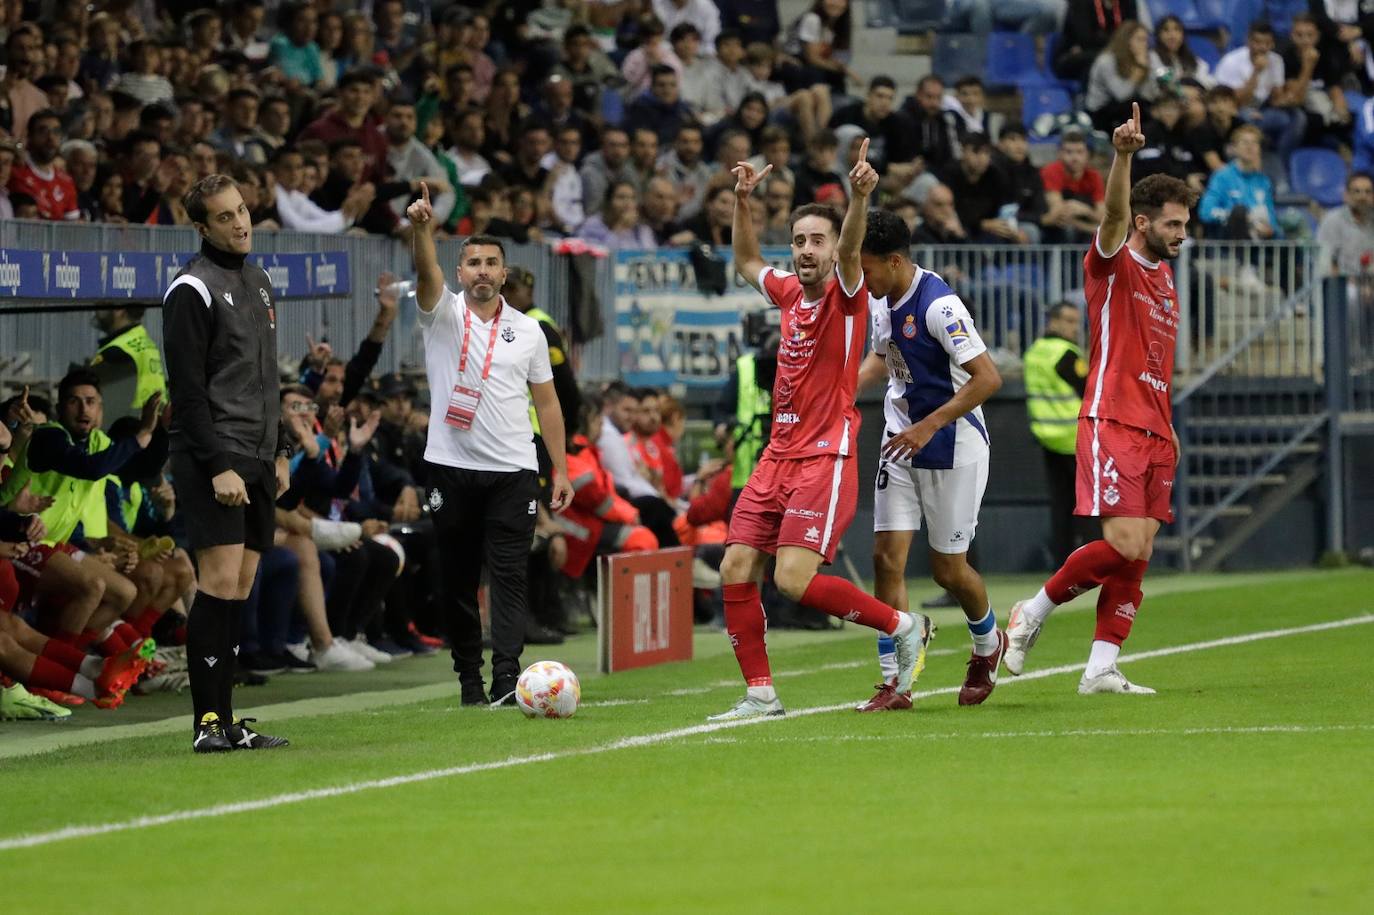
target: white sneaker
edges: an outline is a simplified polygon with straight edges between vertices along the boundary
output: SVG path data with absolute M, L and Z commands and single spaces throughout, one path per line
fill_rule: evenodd
M 1127 680 L 1115 665 L 1093 677 L 1088 676 L 1086 670 L 1080 682 L 1078 688 L 1078 694 L 1083 695 L 1102 693 L 1132 694 L 1139 695 L 1152 695 L 1157 693 L 1155 689 L 1134 684 Z
M 319 671 L 365 671 L 374 669 L 376 665 L 372 662 L 351 651 L 343 640 L 335 640 L 323 651 L 312 651 L 311 660 Z
M 1032 620 L 1023 610 L 1024 601 L 1018 601 L 1011 609 L 1006 630 L 1008 644 L 1002 661 L 1008 672 L 1015 676 L 1019 675 L 1023 672 L 1027 653 L 1037 640 L 1041 630 L 1041 623 Z
M 910 612 L 914 625 L 905 636 L 894 635 L 893 640 L 896 650 L 898 669 L 895 688 L 899 694 L 910 694 L 914 682 L 925 666 L 927 648 L 932 637 L 932 621 L 927 615 L 917 612 Z
M 769 717 L 785 716 L 785 711 L 779 699 L 775 697 L 771 700 L 763 700 L 746 694 L 735 706 L 725 712 L 716 715 L 708 716 L 707 720 L 714 722 Z
M 302 641 L 298 643 L 288 643 L 284 645 L 285 650 L 291 655 L 301 662 L 310 662 L 311 658 L 311 653 L 308 641 Z
M 186 651 L 185 646 L 158 647 L 154 655 L 154 661 L 164 665 L 163 672 L 170 672 L 183 671 L 187 669 Z
M 348 647 L 356 654 L 376 664 L 390 664 L 394 658 L 389 654 L 379 650 L 370 645 L 362 635 L 347 643 Z

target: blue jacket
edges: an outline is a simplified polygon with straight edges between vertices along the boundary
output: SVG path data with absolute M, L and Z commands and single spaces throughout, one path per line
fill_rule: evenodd
M 1370 99 L 1356 112 L 1353 136 L 1354 147 L 1351 171 L 1369 173 L 1374 169 L 1374 99 Z
M 1277 238 L 1282 236 L 1275 209 L 1272 183 L 1268 177 L 1261 172 L 1242 172 L 1236 163 L 1232 162 L 1215 172 L 1209 181 L 1199 207 L 1200 218 L 1206 225 L 1224 225 L 1235 207 L 1242 206 L 1248 209 L 1261 206 L 1266 209 L 1270 225 L 1274 228 Z

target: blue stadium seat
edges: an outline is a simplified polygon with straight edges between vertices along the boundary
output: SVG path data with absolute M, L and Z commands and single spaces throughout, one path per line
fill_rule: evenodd
M 1214 70 L 1222 55 L 1221 51 L 1212 39 L 1202 35 L 1194 35 L 1190 34 L 1185 37 L 1186 44 L 1196 57 L 1207 64 L 1210 69 Z
M 1030 35 L 1017 32 L 993 32 L 988 38 L 986 77 L 988 85 L 1014 87 L 1041 85 L 1045 82 L 1037 61 L 1034 38 Z
M 1038 117 L 1044 114 L 1058 115 L 1073 110 L 1072 98 L 1066 90 L 1053 86 L 1042 86 L 1026 90 L 1023 95 L 1022 121 L 1029 129 Z
M 894 8 L 895 23 L 899 34 L 915 34 L 922 33 L 935 29 L 946 17 L 947 0 L 887 0 Z
M 1195 28 L 1199 30 L 1211 31 L 1229 27 L 1231 19 L 1231 9 L 1234 5 L 1234 0 L 1193 0 L 1195 8 L 1198 24 Z
M 931 64 L 932 72 L 939 75 L 949 86 L 960 78 L 970 75 L 984 77 L 987 62 L 988 36 L 962 33 L 936 34 Z
M 1356 90 L 1346 89 L 1343 93 L 1345 97 L 1347 105 L 1352 114 L 1357 117 L 1368 98 Z
M 1209 32 L 1229 27 L 1230 19 L 1229 7 L 1235 0 L 1148 0 L 1153 21 L 1157 22 L 1168 15 L 1175 15 L 1181 20 L 1187 32 Z
M 1329 208 L 1341 205 L 1347 169 L 1343 158 L 1336 151 L 1320 148 L 1302 148 L 1294 152 L 1289 163 L 1290 182 L 1294 191 L 1308 195 L 1324 207 Z

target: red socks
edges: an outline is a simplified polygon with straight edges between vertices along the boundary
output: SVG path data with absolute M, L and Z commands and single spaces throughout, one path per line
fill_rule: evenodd
M 70 692 L 73 687 L 76 671 L 71 670 L 59 663 L 46 657 L 40 656 L 35 658 L 31 674 L 26 680 L 26 684 L 36 688 Z
M 765 644 L 766 622 L 757 585 L 749 582 L 740 584 L 724 584 L 722 590 L 724 599 L 726 628 L 747 686 L 771 686 L 771 672 Z
M 897 611 L 858 588 L 848 580 L 833 576 L 816 574 L 802 597 L 800 603 L 851 622 L 856 622 L 889 635 L 896 630 L 900 618 Z
M 1106 540 L 1098 540 L 1086 544 L 1073 552 L 1058 571 L 1051 577 L 1044 587 L 1046 594 L 1055 605 L 1061 605 L 1107 581 L 1129 564 Z
M 96 633 L 91 640 L 97 653 L 106 657 L 118 654 L 128 649 L 131 645 L 120 631 L 128 624 L 117 624 L 109 629 L 103 639 Z
M 1121 645 L 1129 635 L 1133 621 L 1143 598 L 1141 586 L 1148 562 L 1143 560 L 1126 563 L 1122 570 L 1103 584 L 1097 604 L 1097 620 L 1094 639 Z
M 41 657 L 52 661 L 75 672 L 79 672 L 86 657 L 85 653 L 69 644 L 50 637 L 41 652 Z
M 152 606 L 146 608 L 134 619 L 130 623 L 143 638 L 151 637 L 153 628 L 164 612 Z

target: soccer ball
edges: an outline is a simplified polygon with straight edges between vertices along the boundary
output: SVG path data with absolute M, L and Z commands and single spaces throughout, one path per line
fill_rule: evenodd
M 516 702 L 526 717 L 569 718 L 575 714 L 580 700 L 580 684 L 574 672 L 563 664 L 553 661 L 540 661 L 528 666 L 519 677 L 516 688 Z

